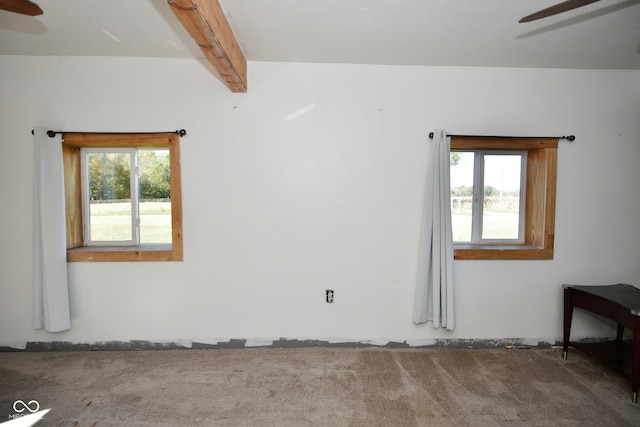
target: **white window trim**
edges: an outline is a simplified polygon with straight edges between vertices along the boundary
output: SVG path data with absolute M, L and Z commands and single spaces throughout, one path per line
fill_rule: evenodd
M 471 241 L 454 241 L 454 245 L 467 245 L 471 246 L 478 245 L 523 245 L 525 242 L 526 200 L 527 150 L 494 150 L 472 149 L 456 149 L 451 152 L 474 152 L 474 158 L 473 187 L 472 206 L 472 220 Z M 484 193 L 484 155 L 517 155 L 521 156 L 520 178 L 520 185 L 518 235 L 518 239 L 482 239 L 481 234 L 483 227 Z
M 124 148 L 114 147 L 110 148 L 90 147 L 84 147 L 80 149 L 81 155 L 81 174 L 82 196 L 83 234 L 83 240 L 84 246 L 140 246 L 140 237 L 139 198 L 138 194 L 139 184 L 138 178 L 139 174 L 138 167 L 138 152 L 137 148 Z M 107 241 L 101 240 L 92 240 L 91 232 L 90 197 L 89 174 L 89 155 L 95 153 L 128 153 L 130 157 L 130 193 L 131 215 L 131 228 L 132 234 L 130 240 Z

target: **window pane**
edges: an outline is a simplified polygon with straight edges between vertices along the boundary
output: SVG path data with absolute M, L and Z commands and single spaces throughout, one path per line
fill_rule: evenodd
M 474 159 L 474 152 L 452 152 L 450 166 L 451 203 L 453 240 L 457 242 L 470 242 L 472 234 L 472 214 Z
M 131 157 L 129 153 L 89 153 L 88 157 L 89 167 L 89 189 L 90 205 L 89 209 L 90 239 L 94 241 L 130 241 L 132 237 L 132 225 L 130 193 L 130 171 Z
M 484 205 L 482 223 L 482 239 L 519 239 L 519 221 L 521 177 L 521 155 L 508 155 L 484 155 Z
M 139 149 L 139 204 L 140 226 L 140 243 L 146 244 L 159 243 L 172 243 L 170 177 L 169 149 Z

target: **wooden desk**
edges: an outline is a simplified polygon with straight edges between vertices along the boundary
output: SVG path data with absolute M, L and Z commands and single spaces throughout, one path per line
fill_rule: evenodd
M 564 285 L 564 328 L 563 359 L 567 359 L 569 345 L 586 352 L 609 364 L 632 379 L 632 401 L 637 403 L 640 381 L 640 289 L 627 284 L 617 284 L 602 286 L 588 286 Z M 587 343 L 569 342 L 573 310 L 574 306 L 602 316 L 617 323 L 617 332 L 615 341 L 597 343 Z M 622 339 L 625 326 L 633 332 L 631 346 L 626 345 Z

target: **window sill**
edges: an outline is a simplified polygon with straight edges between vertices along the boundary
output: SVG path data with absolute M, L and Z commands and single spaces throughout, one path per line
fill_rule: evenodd
M 547 249 L 529 245 L 454 245 L 454 259 L 457 260 L 549 260 L 553 259 L 553 249 Z
M 183 260 L 181 251 L 174 250 L 170 243 L 165 245 L 118 246 L 97 246 L 73 248 L 67 250 L 67 262 L 136 262 L 159 261 L 181 261 Z

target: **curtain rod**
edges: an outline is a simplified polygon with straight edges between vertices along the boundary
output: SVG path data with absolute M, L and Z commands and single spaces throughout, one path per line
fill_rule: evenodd
M 185 129 L 180 129 L 180 130 L 161 132 L 86 132 L 76 131 L 78 132 L 59 131 L 49 130 L 46 132 L 49 137 L 52 138 L 57 134 L 89 134 L 93 135 L 106 134 L 114 134 L 129 135 L 133 134 L 138 135 L 152 134 L 165 133 L 169 134 L 170 133 L 175 133 L 182 137 L 187 133 Z M 32 130 L 31 133 L 34 134 L 34 130 Z
M 550 138 L 565 139 L 569 141 L 575 141 L 575 135 L 564 136 L 546 137 L 533 137 L 511 136 L 499 136 L 477 135 L 449 135 L 448 133 L 447 137 L 467 137 L 490 138 Z M 434 135 L 434 131 L 429 133 L 429 139 L 433 139 Z

